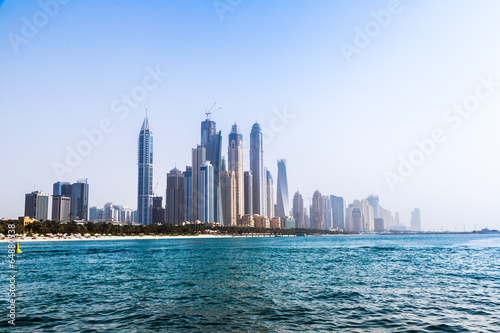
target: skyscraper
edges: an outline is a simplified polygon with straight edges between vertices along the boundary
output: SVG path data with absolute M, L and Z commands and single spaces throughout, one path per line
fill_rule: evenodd
M 252 128 L 250 135 L 250 169 L 253 178 L 252 182 L 253 202 L 253 206 L 252 213 L 260 215 L 267 216 L 267 205 L 266 201 L 267 181 L 267 175 L 264 168 L 263 153 L 263 133 L 261 127 L 258 123 L 255 123 Z
M 192 197 L 192 222 L 199 220 L 199 215 L 198 217 L 199 210 L 198 206 L 199 202 L 199 184 L 198 186 L 199 178 L 199 167 L 202 163 L 206 161 L 206 150 L 205 146 L 199 145 L 198 144 L 197 148 L 192 149 L 192 193 L 191 191 Z
M 213 181 L 213 167 L 208 160 L 206 161 L 199 166 L 199 174 L 198 187 L 199 191 L 198 196 L 198 219 L 202 222 L 214 222 L 214 207 L 213 200 L 214 202 L 213 193 L 214 195 L 213 186 L 214 182 Z
M 245 214 L 254 214 L 253 211 L 253 176 L 251 171 L 245 171 L 244 174 L 244 208 Z
M 138 139 L 138 210 L 138 223 L 148 225 L 152 223 L 153 193 L 153 134 L 147 116 L 144 120 Z
M 236 180 L 236 213 L 238 219 L 245 214 L 244 207 L 244 181 L 243 158 L 243 137 L 239 130 L 239 128 L 235 123 L 228 137 L 228 171 L 234 171 Z
M 274 206 L 275 208 L 274 197 L 274 193 L 273 178 L 271 173 L 266 167 L 265 170 L 267 177 L 267 181 L 266 188 L 267 186 L 266 196 L 267 212 L 267 216 L 270 220 L 274 217 L 275 213 Z
M 225 170 L 221 172 L 222 195 L 223 215 L 223 219 L 224 225 L 228 225 L 235 226 L 237 222 L 236 211 L 236 182 L 235 175 L 234 171 L 225 171 Z
M 70 221 L 71 203 L 71 196 L 65 195 L 53 195 L 52 206 L 52 220 L 60 222 L 66 222 Z
M 192 176 L 192 167 L 190 166 L 186 166 L 186 170 L 183 172 L 184 178 L 184 220 L 192 222 L 193 220 L 192 216 L 193 217 L 192 213 L 193 205 L 192 201 L 193 199 L 192 195 L 193 191 Z
M 420 209 L 418 208 L 416 208 L 412 211 L 411 216 L 411 229 L 415 231 L 421 231 L 421 224 L 420 213 Z
M 174 167 L 167 175 L 166 203 L 166 223 L 176 225 L 184 221 L 185 206 L 184 202 L 185 198 L 185 193 L 184 176 L 182 172 L 178 169 Z
M 201 145 L 207 146 L 206 145 L 210 140 L 210 136 L 216 134 L 216 123 L 210 119 L 209 115 L 207 113 L 207 119 L 201 123 Z
M 345 230 L 345 220 L 344 216 L 345 212 L 345 203 L 343 198 L 332 195 L 331 194 L 330 198 L 332 209 L 332 223 L 333 223 L 332 227 L 335 229 Z
M 319 190 L 316 190 L 313 195 L 312 201 L 311 214 L 311 225 L 312 229 L 324 229 L 324 225 L 323 204 L 323 198 Z
M 25 216 L 29 216 L 31 218 L 38 220 L 48 220 L 48 201 L 49 195 L 38 191 L 33 191 L 32 193 L 28 193 L 25 197 Z
M 373 208 L 374 218 L 380 218 L 379 205 L 379 197 L 377 196 L 371 195 L 366 199 Z
M 71 220 L 81 220 L 85 221 L 88 220 L 88 211 L 89 189 L 89 185 L 86 179 L 81 179 L 71 185 L 71 192 L 72 190 L 71 199 Z
M 157 224 L 164 224 L 165 222 L 165 209 L 163 206 L 163 197 L 159 196 L 154 196 L 153 199 L 152 221 L 152 223 Z M 119 213 L 121 217 L 121 208 L 119 212 Z
M 205 143 L 206 149 L 206 160 L 210 161 L 213 167 L 214 173 L 213 182 L 214 180 L 213 188 L 214 192 L 213 196 L 214 200 L 214 222 L 221 222 L 222 220 L 221 187 L 220 189 L 220 175 L 222 159 L 221 152 L 222 154 L 222 139 L 221 130 L 217 133 L 209 135 L 208 141 Z M 215 131 L 215 122 L 209 121 L 214 124 L 211 128 Z
M 288 189 L 286 167 L 286 160 L 282 159 L 278 161 L 278 171 L 277 194 L 277 203 L 276 216 L 282 217 L 289 215 L 289 206 Z
M 323 218 L 326 231 L 327 230 L 329 230 L 333 228 L 333 222 L 332 209 L 331 202 L 329 196 L 323 196 L 322 201 L 323 199 L 323 214 L 324 218 Z
M 297 229 L 298 228 L 305 228 L 304 211 L 304 204 L 303 199 L 301 194 L 297 191 L 294 196 L 293 199 L 293 216 L 296 222 Z
M 53 194 L 54 196 L 59 195 L 71 196 L 72 192 L 71 187 L 72 185 L 68 182 L 58 182 L 53 184 Z
M 352 230 L 350 231 L 358 232 L 362 231 L 362 213 L 360 209 L 361 208 L 353 208 L 352 213 Z

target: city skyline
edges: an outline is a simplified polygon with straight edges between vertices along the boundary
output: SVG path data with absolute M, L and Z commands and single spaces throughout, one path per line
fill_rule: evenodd
M 155 128 L 155 181 L 163 192 L 166 187 L 165 174 L 176 165 L 182 170 L 192 162 L 189 150 L 200 141 L 199 125 L 207 108 L 215 102 L 221 109 L 211 115 L 221 130 L 224 153 L 231 125 L 237 122 L 244 137 L 244 170 L 249 170 L 249 134 L 256 119 L 263 128 L 266 164 L 278 185 L 276 159 L 286 157 L 289 195 L 299 190 L 308 206 L 316 188 L 324 195 L 341 195 L 347 204 L 376 192 L 383 208 L 400 213 L 401 222 L 409 226 L 414 207 L 421 208 L 423 230 L 470 230 L 481 227 L 500 228 L 500 217 L 477 208 L 495 206 L 500 162 L 492 152 L 500 150 L 500 139 L 496 134 L 500 91 L 498 87 L 500 49 L 492 42 L 499 3 L 487 1 L 482 5 L 401 1 L 390 21 L 362 47 L 358 46 L 366 24 L 376 21 L 373 15 L 389 10 L 387 1 L 361 2 L 354 4 L 319 1 L 311 4 L 243 3 L 224 13 L 223 21 L 210 2 L 200 5 L 156 1 L 142 7 L 128 0 L 117 4 L 100 4 L 91 10 L 74 1 L 60 6 L 59 12 L 15 49 L 8 36 L 12 33 L 22 36 L 24 17 L 29 23 L 43 8 L 35 1 L 5 2 L 1 6 L 2 63 L 0 89 L 0 108 L 3 118 L 2 136 L 11 143 L 2 145 L 1 156 L 7 161 L 26 161 L 13 168 L 13 163 L 3 164 L 0 171 L 7 176 L 1 194 L 1 217 L 14 217 L 23 213 L 23 195 L 37 189 L 49 194 L 54 182 L 88 178 L 91 185 L 90 206 L 112 202 L 135 207 L 137 123 L 143 119 L 146 106 Z M 388 172 L 398 177 L 392 190 L 385 177 Z M 358 50 L 347 58 L 343 49 L 348 43 Z M 481 101 L 475 112 L 468 112 L 472 104 L 475 100 Z M 92 14 L 95 8 L 103 14 L 96 22 Z M 22 133 L 8 124 L 23 124 Z M 134 23 L 115 28 L 121 20 Z M 112 178 L 102 168 L 115 171 Z M 136 96 L 127 102 L 122 96 Z M 422 16 L 429 23 L 422 27 Z M 117 21 L 101 19 L 113 16 Z

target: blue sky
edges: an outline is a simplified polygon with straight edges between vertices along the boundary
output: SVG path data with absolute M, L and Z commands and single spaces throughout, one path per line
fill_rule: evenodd
M 388 23 L 370 32 L 369 43 L 347 60 L 342 51 L 342 43 L 355 46 L 357 28 L 366 33 L 377 13 L 390 12 L 392 1 L 115 1 L 6 1 L 0 4 L 0 60 L 1 164 L 0 217 L 15 217 L 24 213 L 24 194 L 35 189 L 51 193 L 53 182 L 89 178 L 91 205 L 103 206 L 108 201 L 136 208 L 137 183 L 137 138 L 147 107 L 155 142 L 155 181 L 158 194 L 164 195 L 166 173 L 176 165 L 181 169 L 190 164 L 190 151 L 200 140 L 200 124 L 205 112 L 215 101 L 222 109 L 212 115 L 226 142 L 232 123 L 237 122 L 248 144 L 250 128 L 256 119 L 270 132 L 265 143 L 265 163 L 277 179 L 277 158 L 287 158 L 290 198 L 297 189 L 308 199 L 315 190 L 344 197 L 348 202 L 378 193 L 383 207 L 400 212 L 402 223 L 409 223 L 411 209 L 421 208 L 423 228 L 433 230 L 481 227 L 500 228 L 500 214 L 494 210 L 498 202 L 500 133 L 500 86 L 495 90 L 455 129 L 443 118 L 448 109 L 474 95 L 482 77 L 500 81 L 498 30 L 498 1 L 400 1 Z M 415 140 L 428 140 L 435 129 L 442 129 L 447 137 L 411 174 L 391 188 L 385 178 L 388 172 L 398 176 L 399 157 L 407 158 L 418 149 Z M 68 147 L 75 150 L 86 138 L 83 132 L 95 130 L 105 118 L 113 127 L 80 163 L 59 177 L 53 169 L 54 162 L 64 164 Z M 168 73 L 122 120 L 111 104 L 142 85 L 149 69 Z M 26 23 L 38 23 L 37 32 L 25 38 Z M 14 35 L 25 39 L 19 45 L 12 41 Z M 283 122 L 277 115 L 290 114 Z M 44 9 L 53 10 L 52 16 L 45 14 Z M 245 169 L 249 169 L 246 151 Z M 216 7 L 227 9 L 221 14 Z

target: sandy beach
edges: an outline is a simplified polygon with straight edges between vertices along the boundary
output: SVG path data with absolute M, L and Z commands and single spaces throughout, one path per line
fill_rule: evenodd
M 55 236 L 53 237 L 16 237 L 15 242 L 23 243 L 32 242 L 59 241 L 83 241 L 94 240 L 98 241 L 101 240 L 105 241 L 116 240 L 149 240 L 172 239 L 187 239 L 214 238 L 232 238 L 233 236 L 217 235 L 210 235 L 202 234 L 204 235 L 182 236 L 153 236 L 149 235 L 139 236 L 104 236 L 76 237 L 72 236 L 60 237 Z M 4 243 L 9 242 L 9 237 L 5 237 L 0 239 L 0 243 Z M 236 237 L 248 237 L 246 236 L 235 236 Z

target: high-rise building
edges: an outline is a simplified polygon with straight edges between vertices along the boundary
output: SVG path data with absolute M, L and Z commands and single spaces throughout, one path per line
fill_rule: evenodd
M 374 229 L 374 215 L 373 208 L 366 199 L 364 199 L 360 201 L 361 205 L 360 209 L 362 214 L 362 231 L 373 231 Z
M 178 225 L 179 223 L 184 222 L 185 206 L 185 193 L 184 174 L 178 169 L 174 167 L 167 175 L 166 203 L 165 209 L 166 211 L 166 223 Z
M 65 195 L 53 195 L 52 206 L 52 220 L 60 222 L 66 222 L 70 221 L 71 203 L 71 196 Z
M 342 197 L 338 197 L 331 194 L 330 198 L 332 209 L 332 222 L 333 224 L 332 228 L 335 229 L 345 230 L 345 221 L 344 217 L 345 211 L 345 203 Z
M 192 149 L 192 222 L 199 220 L 199 215 L 198 217 L 199 210 L 198 206 L 199 202 L 199 184 L 198 186 L 199 178 L 199 169 L 200 165 L 206 161 L 206 150 L 205 146 L 199 145 L 198 144 L 197 148 Z
M 86 179 L 81 179 L 71 185 L 71 192 L 72 190 L 71 199 L 71 220 L 79 220 L 88 221 L 88 211 L 89 189 L 89 185 Z
M 225 170 L 221 172 L 222 197 L 223 213 L 223 221 L 224 225 L 236 226 L 237 221 L 236 210 L 236 180 L 234 171 L 225 171 Z
M 250 169 L 253 179 L 252 181 L 253 203 L 252 213 L 267 216 L 267 205 L 266 201 L 267 181 L 267 175 L 265 171 L 263 157 L 263 133 L 261 127 L 258 123 L 255 123 L 252 128 L 250 135 Z
M 165 209 L 163 206 L 163 197 L 159 196 L 154 196 L 153 198 L 153 202 L 152 223 L 155 224 L 165 224 Z
M 297 228 L 305 228 L 304 211 L 304 204 L 303 199 L 301 194 L 297 191 L 294 196 L 293 199 L 293 218 L 295 219 Z
M 67 182 L 57 182 L 53 184 L 53 196 L 58 195 L 71 196 L 72 192 L 71 185 L 72 187 L 71 183 Z
M 316 190 L 313 195 L 312 201 L 311 214 L 311 225 L 312 229 L 323 229 L 325 228 L 324 224 L 323 203 L 323 198 L 319 190 Z
M 116 206 L 111 202 L 107 202 L 104 207 L 104 221 L 109 222 L 117 222 L 118 220 L 117 215 L 118 217 L 118 213 L 116 210 Z
M 253 214 L 253 176 L 251 171 L 245 171 L 244 174 L 244 210 L 246 214 Z
M 214 202 L 213 193 L 214 195 L 213 186 L 213 177 L 214 173 L 213 171 L 213 167 L 209 161 L 206 161 L 199 166 L 198 183 L 198 220 L 201 222 L 214 222 L 214 209 L 213 200 Z
M 420 210 L 419 208 L 416 208 L 412 211 L 411 216 L 411 229 L 414 231 L 421 231 L 421 227 Z
M 201 145 L 207 146 L 206 145 L 210 140 L 210 136 L 216 134 L 216 123 L 210 119 L 208 114 L 207 113 L 207 118 L 206 120 L 201 122 Z
M 97 206 L 93 206 L 89 208 L 89 218 L 88 220 L 92 222 L 96 222 L 98 220 L 98 216 L 99 210 Z
M 183 172 L 184 178 L 184 220 L 187 221 L 193 222 L 193 216 L 192 212 L 193 206 L 193 201 L 192 203 L 193 198 L 192 193 L 193 193 L 192 174 L 192 167 L 190 166 L 186 166 L 186 170 Z
M 238 219 L 245 214 L 244 207 L 244 188 L 243 151 L 243 137 L 240 131 L 238 126 L 234 124 L 230 133 L 228 137 L 228 171 L 234 171 L 236 179 L 236 214 Z
M 288 216 L 290 212 L 289 209 L 288 186 L 287 181 L 286 164 L 286 160 L 282 159 L 278 161 L 278 170 L 277 193 L 277 209 L 275 213 L 278 217 Z
M 144 225 L 148 225 L 152 223 L 153 199 L 153 134 L 147 116 L 144 120 L 138 139 L 138 205 L 137 203 L 138 211 L 138 222 Z
M 352 213 L 352 231 L 356 232 L 360 232 L 363 231 L 362 228 L 362 213 L 360 209 L 361 208 L 353 208 Z
M 381 218 L 375 218 L 375 222 L 374 220 L 375 226 L 375 230 L 376 232 L 380 232 L 384 231 L 384 220 Z
M 121 212 L 121 217 L 120 221 L 124 223 L 134 222 L 133 221 L 133 210 L 130 208 L 126 206 L 123 206 Z
M 48 201 L 49 195 L 38 191 L 33 191 L 32 193 L 28 193 L 25 197 L 25 216 L 29 216 L 31 218 L 38 220 L 48 220 Z
M 206 160 L 210 161 L 213 167 L 214 173 L 214 181 L 213 188 L 214 192 L 213 196 L 214 200 L 214 222 L 221 222 L 222 220 L 221 188 L 220 187 L 220 175 L 222 159 L 222 139 L 221 130 L 217 133 L 210 135 L 208 140 L 205 144 L 206 148 Z M 215 131 L 215 122 L 211 122 L 213 123 L 213 128 Z
M 379 205 L 379 197 L 374 195 L 371 195 L 366 199 L 373 208 L 374 218 L 380 218 Z
M 333 222 L 332 207 L 331 202 L 329 196 L 323 196 L 322 201 L 323 199 L 323 212 L 324 218 L 323 218 L 326 231 L 327 230 L 333 229 Z
M 274 200 L 274 193 L 273 178 L 271 173 L 266 167 L 265 169 L 267 177 L 267 185 L 266 183 L 267 189 L 266 193 L 267 213 L 267 217 L 270 219 L 274 217 L 275 213 L 275 208 L 274 210 L 275 205 Z

